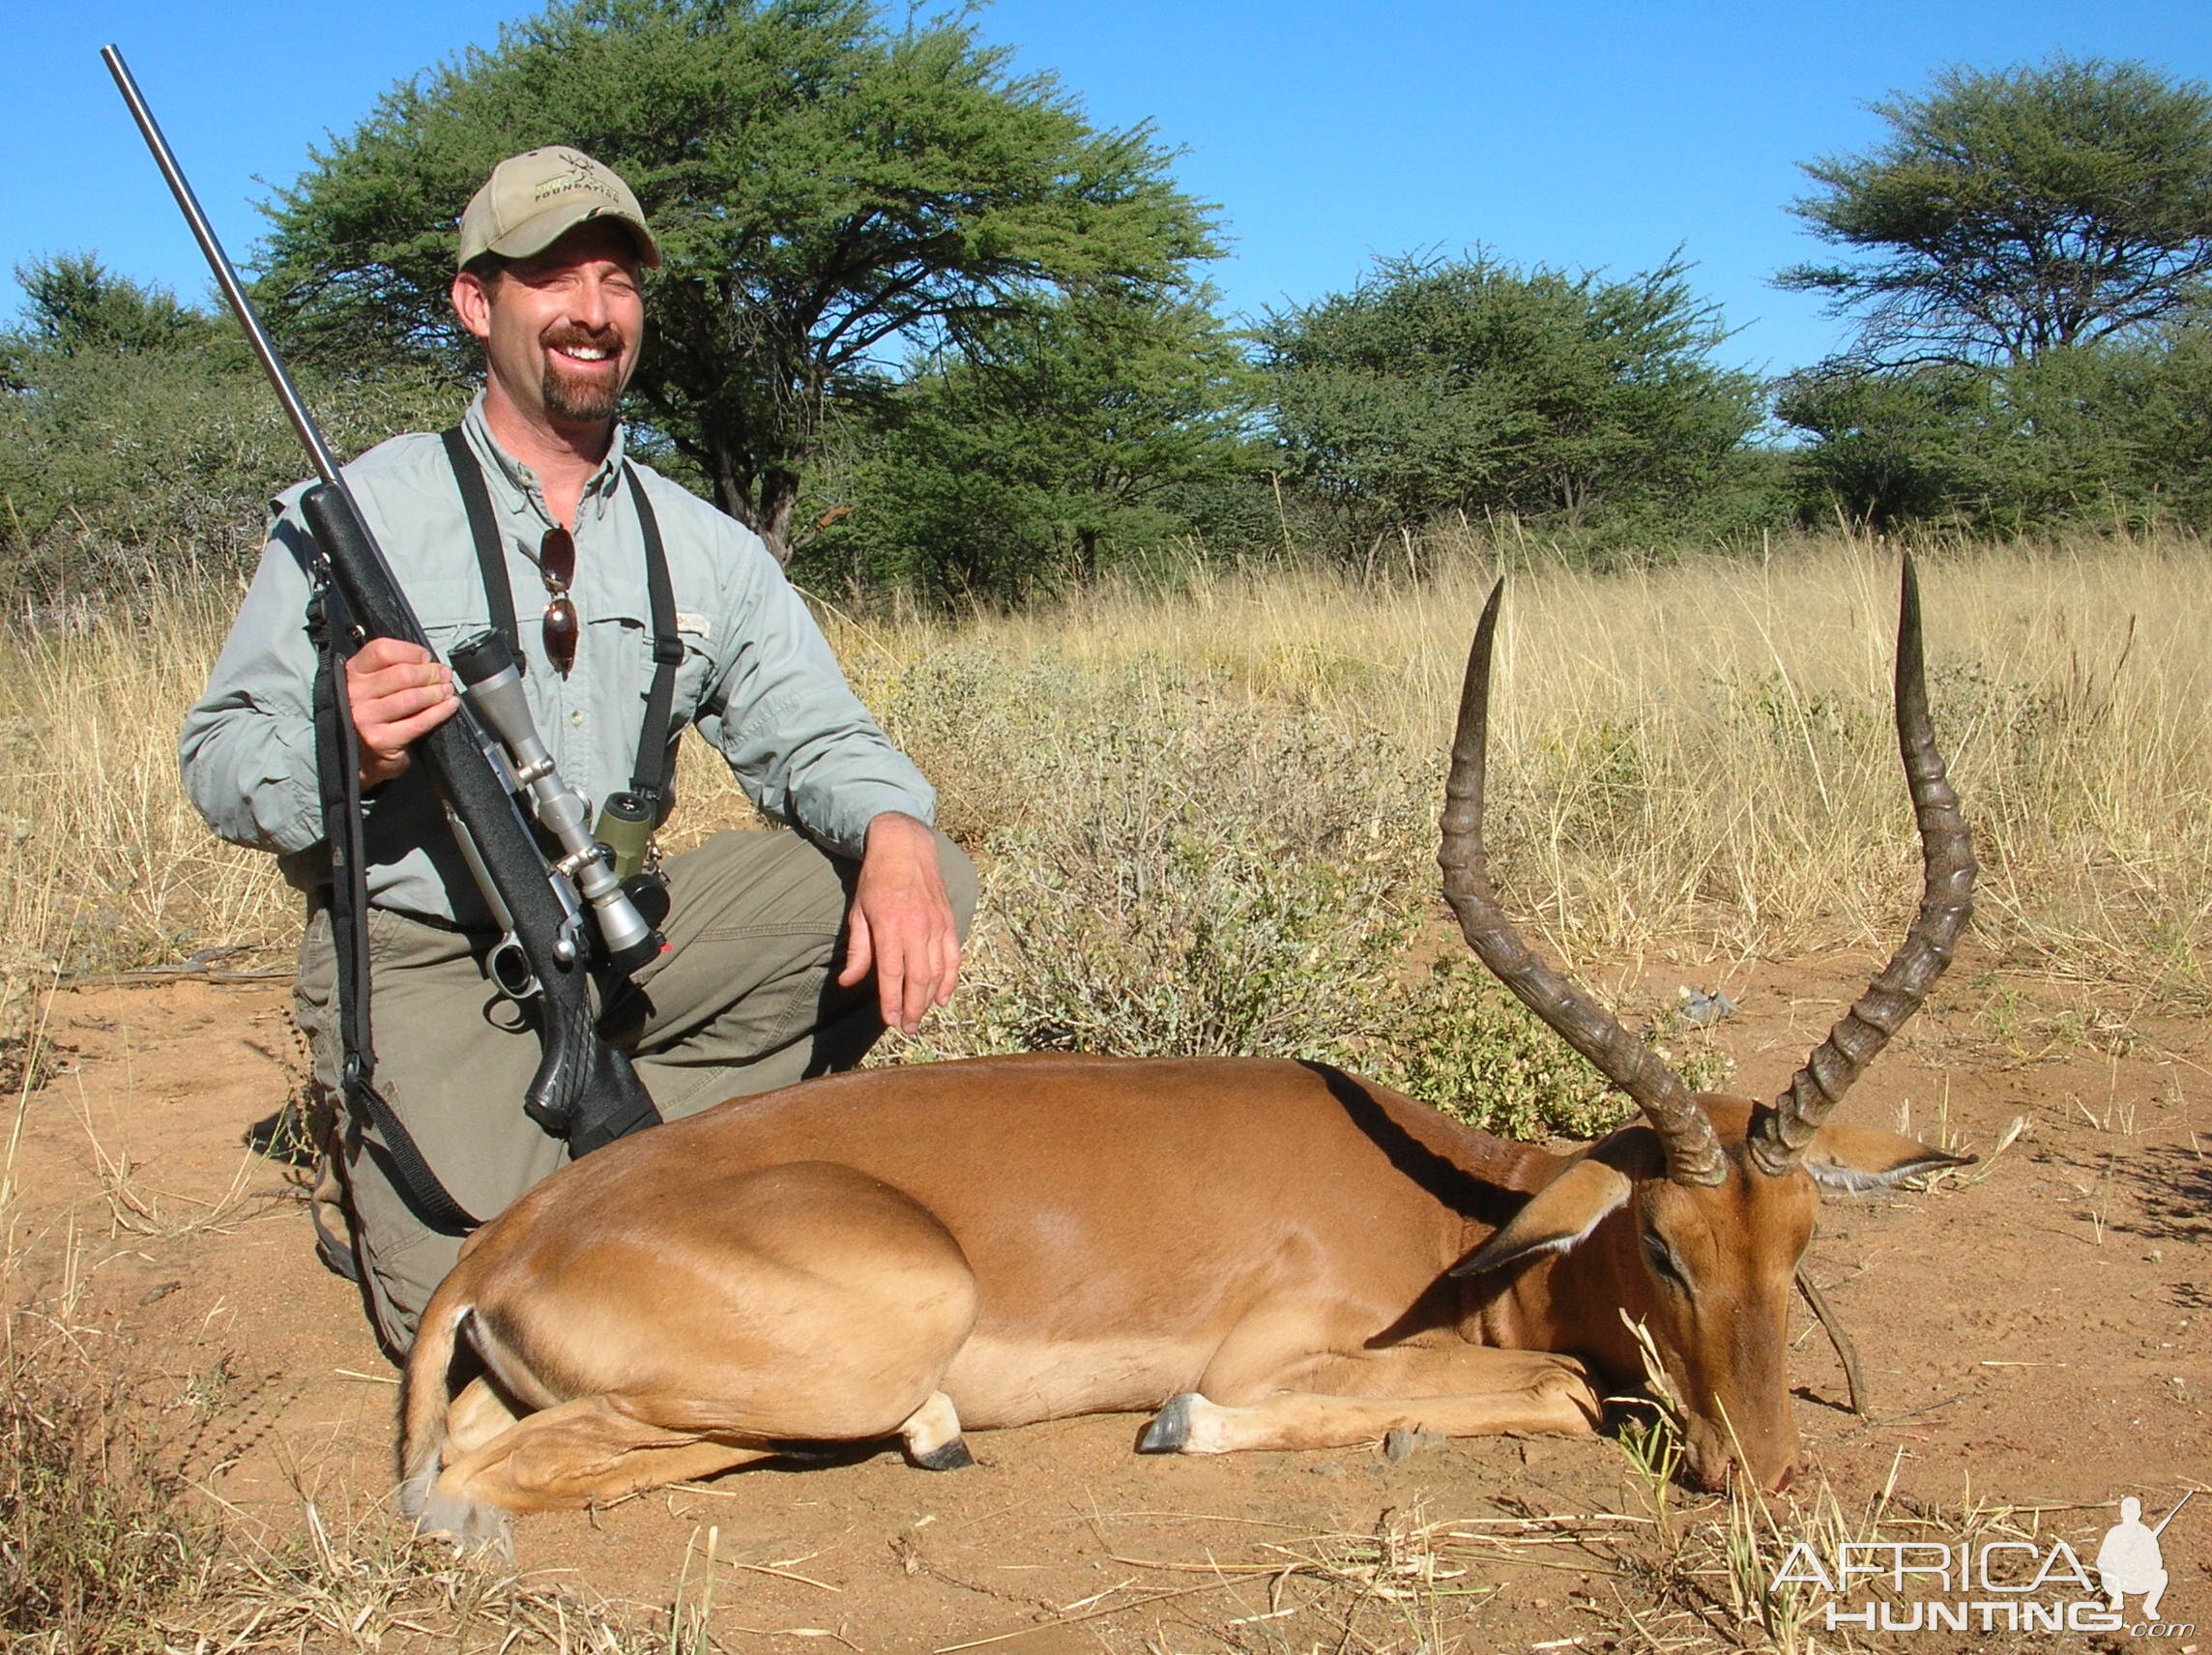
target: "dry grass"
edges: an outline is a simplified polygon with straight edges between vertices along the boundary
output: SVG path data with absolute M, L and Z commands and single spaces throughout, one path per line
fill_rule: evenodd
M 1500 861 L 1519 908 L 1575 955 L 1622 957 L 1671 943 L 1738 953 L 1887 942 L 1910 899 L 1913 857 L 1887 725 L 1895 559 L 1864 541 L 1833 537 L 1757 558 L 1603 576 L 1538 565 L 1516 577 L 1503 629 L 1496 709 Z M 967 840 L 1064 829 L 1070 793 L 1089 799 L 1110 775 L 1122 812 L 1160 814 L 1195 765 L 1223 764 L 1204 808 L 1300 849 L 1426 858 L 1442 744 L 1471 620 L 1492 570 L 1478 547 L 1433 547 L 1429 579 L 1375 588 L 1302 569 L 1194 577 L 1171 595 L 1106 588 L 1024 615 L 830 621 L 857 680 L 942 785 L 946 820 Z M 2212 722 L 2205 710 L 2212 632 L 2200 544 L 2098 542 L 1930 555 L 1923 564 L 1938 719 L 1983 849 L 1982 933 L 2017 958 L 2069 975 L 2201 994 L 2212 899 Z M 261 857 L 214 844 L 175 786 L 174 735 L 218 649 L 236 591 L 183 578 L 155 593 L 143 617 L 37 632 L 0 630 L 0 825 L 15 846 L 0 877 L 0 966 L 22 977 L 178 958 L 206 944 L 285 942 L 294 908 Z M 692 831 L 743 815 L 709 760 L 693 751 L 685 770 Z
M 295 906 L 265 857 L 218 843 L 183 798 L 177 779 L 176 742 L 184 715 L 203 685 L 242 589 L 183 571 L 149 594 L 145 611 L 132 617 L 0 626 L 0 834 L 10 846 L 0 864 L 0 1033 L 18 1034 L 24 998 L 58 975 L 181 959 L 206 944 L 283 943 L 296 927 Z
M 1616 960 L 1671 945 L 1735 955 L 1889 945 L 1916 895 L 1916 856 L 1889 725 L 1896 557 L 1867 541 L 1834 537 L 1751 560 L 1696 560 L 1645 572 L 1601 575 L 1539 565 L 1517 573 L 1505 615 L 1495 698 L 1497 857 L 1511 903 L 1571 955 Z M 2124 982 L 2201 1004 L 2212 935 L 2212 720 L 2205 711 L 2212 607 L 2200 597 L 2201 544 L 2102 542 L 1923 555 L 1935 711 L 1983 857 L 1980 932 L 2014 963 L 2082 980 Z M 1121 721 L 1064 733 L 1141 755 L 1170 732 L 1237 711 L 1298 742 L 1266 741 L 1259 763 L 1227 773 L 1208 809 L 1281 817 L 1295 795 L 1348 814 L 1373 846 L 1395 848 L 1425 880 L 1444 740 L 1472 621 L 1494 568 L 1477 547 L 1442 545 L 1430 579 L 1379 590 L 1306 571 L 1205 578 L 1172 597 L 1105 590 L 1022 616 L 846 628 L 843 648 L 945 788 L 951 821 L 975 832 L 1016 822 L 1047 833 L 1063 818 L 1049 754 L 1023 762 L 1020 736 L 1040 714 L 937 688 L 947 658 L 996 661 L 1004 673 L 1122 686 Z
M 1470 623 L 1493 571 L 1487 547 L 1445 537 L 1426 547 L 1422 578 L 1365 583 L 1300 567 L 1191 576 L 1174 593 L 1105 587 L 1021 615 L 829 617 L 861 692 L 942 788 L 944 820 L 989 869 L 970 992 L 913 1057 L 1055 1044 L 1134 1051 L 1264 1051 L 1347 1061 L 1441 1101 L 1467 1090 L 1470 1067 L 1518 1075 L 1506 1126 L 1596 1124 L 1595 1096 L 1463 971 L 1429 977 L 1441 937 L 1431 859 L 1442 750 Z M 1909 915 L 1918 869 L 1888 724 L 1896 559 L 1885 547 L 1835 536 L 1753 557 L 1599 575 L 1537 561 L 1517 569 L 1503 627 L 1495 709 L 1493 856 L 1508 902 L 1548 944 L 1580 963 L 1885 949 Z M 2212 958 L 2212 603 L 2201 597 L 2202 544 L 2097 542 L 1930 553 L 1923 566 L 1936 711 L 1983 858 L 1978 935 L 2009 967 L 2134 990 L 2150 1004 L 2201 1010 Z M 214 842 L 175 784 L 173 736 L 213 662 L 237 592 L 186 575 L 152 592 L 143 614 L 37 631 L 0 626 L 0 1038 L 19 1048 L 25 1009 L 42 981 L 246 945 L 226 967 L 282 960 L 298 912 L 267 857 Z M 682 842 L 751 816 L 717 761 L 687 743 Z

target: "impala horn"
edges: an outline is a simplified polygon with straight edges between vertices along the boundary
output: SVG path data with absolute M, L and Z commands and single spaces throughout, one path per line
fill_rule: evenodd
M 1493 642 L 1504 583 L 1500 576 L 1485 606 L 1472 646 L 1452 745 L 1439 857 L 1444 894 L 1473 953 L 1516 997 L 1639 1105 L 1662 1140 L 1670 1177 L 1686 1184 L 1716 1185 L 1726 1177 L 1726 1162 L 1711 1122 L 1678 1077 L 1604 1007 L 1530 952 L 1500 910 L 1487 879 L 1482 834 L 1488 702 Z
M 1895 712 L 1900 750 L 1921 836 L 1924 881 L 1919 911 L 1903 944 L 1869 988 L 1829 1032 L 1770 1109 L 1761 1111 L 1749 1133 L 1749 1153 L 1755 1165 L 1768 1176 L 1782 1176 L 1795 1168 L 1815 1135 L 1862 1070 L 1916 1011 L 1950 962 L 1958 938 L 1970 918 L 1975 866 L 1968 831 L 1937 748 L 1926 692 L 1918 584 L 1912 561 L 1903 562 L 1895 682 Z

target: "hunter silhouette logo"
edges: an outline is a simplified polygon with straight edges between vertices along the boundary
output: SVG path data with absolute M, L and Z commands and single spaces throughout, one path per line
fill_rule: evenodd
M 1845 1541 L 1826 1556 L 1808 1541 L 1795 1544 L 1769 1583 L 1769 1589 L 1815 1587 L 1830 1598 L 1821 1608 L 1825 1631 L 1851 1625 L 1867 1632 L 1966 1631 L 2051 1634 L 2122 1631 L 2141 1639 L 2185 1639 L 2195 1635 L 2195 1625 L 2159 1619 L 2169 1578 L 2160 1538 L 2196 1491 L 2189 1491 L 2155 1526 L 2141 1522 L 2141 1500 L 2130 1495 L 2119 1502 L 2120 1521 L 2107 1529 L 2091 1566 L 2062 1537 L 2046 1540 L 1982 1538 L 1977 1541 Z M 2140 1620 L 2126 1620 L 2124 1599 L 2139 1596 Z
M 2112 1612 L 2120 1613 L 2124 1594 L 2142 1594 L 2141 1613 L 2146 1621 L 2156 1622 L 2169 1577 L 2165 1567 L 2159 1538 L 2195 1493 L 2190 1490 L 2154 1528 L 2140 1522 L 2140 1500 L 2130 1495 L 2120 1502 L 2121 1521 L 2107 1531 L 2094 1561 Z

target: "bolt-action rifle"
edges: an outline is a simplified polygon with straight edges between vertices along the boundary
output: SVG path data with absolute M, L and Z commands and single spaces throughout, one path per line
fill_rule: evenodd
M 659 1118 L 628 1060 L 598 1037 L 591 1000 L 594 952 L 577 888 L 580 882 L 599 933 L 598 959 L 625 973 L 665 945 L 608 869 L 609 859 L 573 818 L 580 803 L 552 769 L 501 652 L 477 652 L 486 657 L 472 671 L 464 664 L 462 709 L 416 745 L 503 937 L 492 958 L 494 982 L 510 998 L 530 1007 L 541 1047 L 541 1060 L 522 1101 L 528 1116 L 580 1155 Z M 321 479 L 300 501 L 317 550 L 359 639 L 393 638 L 429 649 L 425 634 L 354 501 L 333 455 L 256 314 L 120 53 L 110 44 L 101 52 L 231 307 Z M 549 865 L 518 802 L 526 784 L 548 830 L 561 838 L 568 855 Z

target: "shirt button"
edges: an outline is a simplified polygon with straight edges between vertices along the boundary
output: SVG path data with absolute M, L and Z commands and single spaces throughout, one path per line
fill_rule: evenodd
M 569 715 L 569 720 L 572 726 L 580 728 L 584 722 L 584 712 L 580 710 L 573 710 Z

